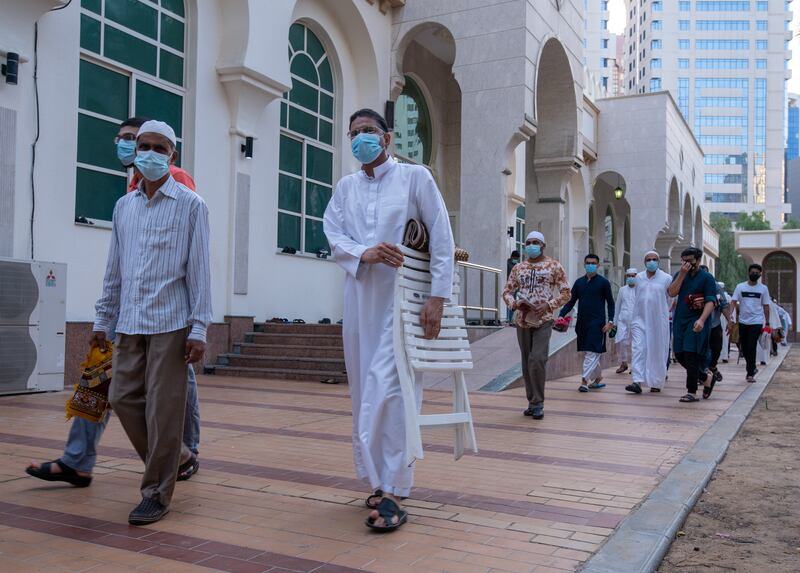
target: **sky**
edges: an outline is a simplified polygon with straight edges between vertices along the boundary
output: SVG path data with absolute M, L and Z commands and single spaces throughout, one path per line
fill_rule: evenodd
M 793 52 L 793 57 L 789 63 L 789 67 L 793 72 L 793 76 L 788 82 L 788 91 L 795 93 L 800 93 L 800 41 L 798 38 L 798 27 L 800 27 L 800 0 L 796 0 L 792 3 L 794 14 L 791 29 L 795 31 L 795 37 L 790 43 L 790 47 Z M 626 16 L 625 0 L 610 0 L 609 5 L 610 17 L 608 27 L 611 32 L 618 34 L 624 33 Z

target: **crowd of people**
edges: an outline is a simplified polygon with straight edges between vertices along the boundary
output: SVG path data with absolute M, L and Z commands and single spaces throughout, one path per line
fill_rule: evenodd
M 89 346 L 105 353 L 113 346 L 113 373 L 106 397 L 145 467 L 140 484 L 141 501 L 127 519 L 133 525 L 152 524 L 167 515 L 177 481 L 189 479 L 198 471 L 200 419 L 194 366 L 205 356 L 207 329 L 212 319 L 208 209 L 189 174 L 177 167 L 177 140 L 173 128 L 161 121 L 131 118 L 121 124 L 115 142 L 118 160 L 133 173 L 129 190 L 116 204 L 106 269 Z M 356 473 L 368 486 L 366 527 L 382 532 L 395 531 L 408 520 L 402 502 L 411 494 L 415 466 L 406 464 L 406 414 L 393 345 L 393 293 L 396 271 L 404 262 L 401 245 L 408 220 L 415 220 L 424 231 L 430 259 L 430 292 L 421 298 L 421 337 L 434 340 L 440 333 L 444 305 L 452 296 L 455 246 L 445 203 L 430 172 L 425 167 L 396 161 L 389 153 L 392 133 L 383 116 L 365 108 L 351 115 L 347 134 L 360 170 L 340 179 L 322 220 L 334 261 L 345 271 L 343 336 L 347 374 L 352 402 L 352 445 Z M 696 402 L 699 386 L 707 399 L 721 376 L 716 366 L 736 326 L 749 380 L 754 381 L 760 336 L 789 315 L 778 307 L 772 307 L 766 287 L 760 283 L 761 267 L 752 264 L 748 281 L 737 286 L 729 303 L 722 286 L 700 264 L 702 252 L 692 247 L 683 251 L 681 268 L 673 277 L 661 270 L 659 253 L 650 250 L 644 257 L 645 270 L 630 269 L 615 302 L 611 282 L 599 273 L 600 257 L 590 253 L 584 259 L 585 274 L 570 287 L 563 265 L 547 254 L 546 236 L 534 230 L 527 235 L 523 252 L 511 255 L 503 298 L 517 331 L 527 403 L 524 414 L 538 420 L 544 417 L 546 367 L 552 330 L 567 330 L 572 310 L 577 304 L 577 349 L 584 354 L 579 392 L 586 393 L 603 389 L 602 361 L 609 337 L 616 337 L 621 359 L 618 373 L 631 370 L 630 392 L 661 392 L 670 362 L 670 343 L 678 361 L 686 370 L 686 392 L 681 402 Z M 85 487 L 91 485 L 97 445 L 108 422 L 108 411 L 94 421 L 75 417 L 61 458 L 28 466 L 27 473 L 38 478 Z M 418 388 L 415 407 L 418 414 L 423 400 Z
M 614 299 L 610 282 L 598 273 L 599 257 L 591 252 L 584 259 L 584 274 L 569 288 L 564 270 L 558 262 L 544 254 L 545 240 L 541 232 L 533 231 L 527 235 L 522 261 L 511 264 L 519 252 L 512 253 L 503 299 L 509 311 L 509 322 L 516 327 L 528 404 L 523 414 L 541 420 L 544 415 L 544 394 L 550 330 L 564 331 L 570 326 L 573 308 L 578 305 L 576 325 L 577 351 L 584 354 L 579 392 L 603 389 L 602 358 L 607 351 L 607 338 L 613 336 L 620 364 L 615 373 L 630 372 L 633 381 L 624 388 L 629 392 L 640 395 L 647 387 L 650 393 L 660 393 L 666 383 L 668 370 L 674 359 L 685 371 L 686 392 L 679 400 L 686 403 L 699 401 L 697 394 L 701 387 L 704 400 L 710 398 L 716 383 L 724 378 L 718 368 L 719 361 L 727 362 L 731 340 L 735 341 L 746 362 L 746 382 L 755 382 L 757 363 L 766 364 L 766 352 L 777 356 L 777 346 L 791 327 L 790 315 L 769 296 L 768 287 L 761 282 L 763 268 L 757 264 L 749 265 L 748 280 L 738 284 L 729 299 L 723 283 L 715 281 L 707 266 L 701 264 L 703 251 L 691 246 L 681 251 L 681 266 L 672 276 L 661 269 L 661 257 L 653 249 L 644 255 L 645 270 L 626 269 L 624 283 Z M 557 320 L 553 316 L 560 307 Z

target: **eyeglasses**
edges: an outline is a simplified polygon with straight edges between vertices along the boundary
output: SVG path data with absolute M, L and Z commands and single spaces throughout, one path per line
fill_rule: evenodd
M 127 133 L 125 134 L 119 137 L 119 135 L 114 138 L 114 143 L 117 144 L 121 141 L 136 141 L 136 134 L 131 133 Z
M 366 126 L 359 129 L 349 131 L 347 134 L 350 140 L 354 139 L 356 137 L 360 134 L 382 134 L 385 132 L 377 127 L 371 126 Z

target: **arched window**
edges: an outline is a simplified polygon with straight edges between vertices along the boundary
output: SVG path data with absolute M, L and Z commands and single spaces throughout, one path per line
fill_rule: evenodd
M 613 212 L 609 206 L 604 217 L 604 224 L 603 228 L 604 232 L 604 261 L 606 268 L 606 275 L 610 277 L 610 272 L 616 265 L 616 235 L 614 225 L 614 221 Z
M 796 277 L 797 271 L 795 259 L 785 252 L 775 252 L 768 255 L 763 261 L 763 283 L 768 287 L 770 295 L 777 300 L 779 305 L 788 312 L 794 323 L 796 304 Z
M 78 119 L 78 141 L 75 216 L 77 222 L 110 221 L 116 201 L 126 192 L 128 172 L 118 161 L 113 143 L 120 123 L 131 116 L 143 116 L 164 121 L 170 124 L 176 132 L 179 152 L 183 151 L 186 19 L 183 0 L 82 0 L 80 12 L 80 53 Z
M 521 253 L 522 255 L 526 240 L 525 206 L 523 205 L 517 207 L 515 218 L 515 249 Z
M 417 83 L 410 76 L 405 76 L 405 85 L 395 105 L 394 143 L 397 156 L 406 161 L 426 165 L 430 164 L 432 145 L 432 135 L 430 115 L 427 103 Z
M 624 234 L 623 241 L 624 239 L 623 252 L 623 268 L 626 270 L 631 267 L 631 229 L 630 216 L 627 216 L 624 223 Z
M 334 146 L 333 141 L 335 98 L 331 65 L 325 49 L 316 35 L 304 24 L 296 23 L 289 28 L 289 54 L 292 89 L 284 94 L 281 101 L 278 198 L 278 248 L 292 248 L 299 252 L 318 253 L 322 250 L 329 251 L 329 246 L 323 231 L 322 217 L 332 195 Z

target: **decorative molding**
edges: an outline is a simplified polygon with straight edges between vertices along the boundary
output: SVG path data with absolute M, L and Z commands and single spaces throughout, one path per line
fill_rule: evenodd
M 406 0 L 366 0 L 369 4 L 374 5 L 377 1 L 379 9 L 383 14 L 387 14 L 391 9 L 401 7 L 406 4 Z
M 279 98 L 291 87 L 245 66 L 218 64 L 216 70 L 220 81 L 224 87 L 231 111 L 231 130 L 243 136 L 254 135 L 255 126 L 259 120 L 266 106 L 274 100 Z

